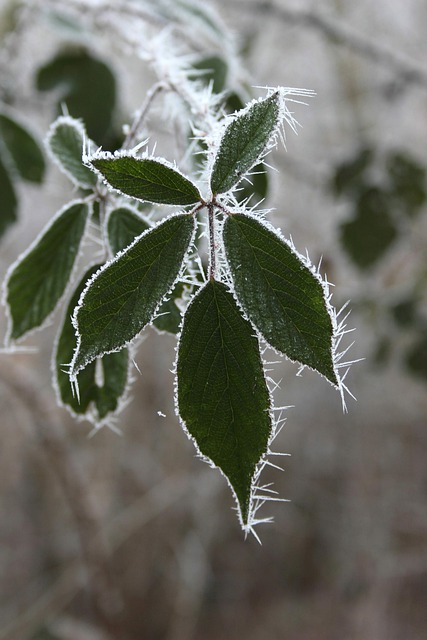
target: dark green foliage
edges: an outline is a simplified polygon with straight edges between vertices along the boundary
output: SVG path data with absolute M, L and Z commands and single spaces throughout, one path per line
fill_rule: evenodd
M 20 338 L 28 332 L 40 326 L 53 311 L 64 293 L 70 278 L 84 232 L 89 211 L 88 205 L 81 202 L 75 202 L 60 213 L 47 227 L 37 242 L 13 267 L 7 279 L 6 288 L 7 301 L 10 317 L 10 338 L 15 339 Z
M 116 87 L 115 78 L 109 67 L 103 62 L 95 58 L 85 50 L 74 50 L 60 53 L 38 70 L 37 79 L 37 88 L 41 91 L 53 91 L 60 92 L 58 100 L 58 113 L 62 113 L 62 105 L 65 104 L 70 115 L 76 118 L 82 118 L 90 138 L 105 146 L 111 133 L 113 116 L 116 99 Z
M 69 117 L 60 117 L 54 124 L 49 133 L 47 143 L 54 157 L 63 170 L 75 184 L 85 189 L 92 188 L 97 184 L 97 176 L 87 167 L 82 162 L 82 157 L 85 133 L 85 130 L 80 122 Z M 85 143 L 91 144 L 89 140 Z
M 66 365 L 71 362 L 76 343 L 75 330 L 71 321 L 72 314 L 87 281 L 97 270 L 101 265 L 90 268 L 79 284 L 71 299 L 66 311 L 61 332 L 57 343 L 54 357 L 55 367 L 55 381 L 62 403 L 70 408 L 76 415 L 84 415 L 90 410 L 95 413 L 97 421 L 104 419 L 107 415 L 116 411 L 128 384 L 129 356 L 126 348 L 116 353 L 105 355 L 98 360 L 92 362 L 82 371 L 77 376 L 79 395 L 74 394 L 70 383 Z M 102 368 L 102 384 L 97 384 L 96 367 Z
M 269 344 L 292 360 L 313 368 L 328 378 L 332 383 L 337 384 L 332 355 L 332 339 L 333 331 L 331 318 L 326 305 L 325 296 L 322 285 L 291 248 L 272 231 L 253 218 L 243 214 L 233 214 L 226 219 L 224 227 L 224 240 L 227 258 L 238 298 L 250 320 Z
M 109 243 L 113 252 L 116 253 L 125 248 L 139 235 L 149 228 L 148 224 L 134 210 L 127 207 L 121 207 L 111 212 L 108 219 L 108 233 Z M 158 312 L 158 316 L 153 321 L 154 326 L 161 331 L 164 331 L 175 334 L 178 332 L 181 320 L 181 312 L 174 301 L 182 296 L 184 287 L 181 283 L 177 283 L 169 298 L 163 302 Z
M 194 233 L 194 217 L 186 214 L 180 214 L 167 219 L 152 230 L 148 231 L 132 246 L 96 275 L 91 285 L 87 290 L 75 317 L 76 324 L 81 337 L 73 365 L 73 376 L 77 373 L 95 358 L 105 353 L 119 350 L 138 335 L 145 325 L 152 321 L 161 303 L 177 279 Z
M 427 195 L 426 188 L 426 171 L 424 167 L 408 154 L 400 152 L 394 152 L 389 155 L 387 159 L 387 167 L 389 175 L 390 185 L 390 190 L 395 199 L 401 206 L 402 213 L 410 216 L 414 215 L 420 211 L 421 207 L 425 204 Z
M 345 161 L 337 167 L 332 183 L 333 189 L 337 195 L 348 194 L 358 191 L 366 182 L 366 172 L 373 160 L 374 156 L 373 148 L 366 147 L 357 151 L 354 157 L 347 161 Z
M 413 345 L 409 349 L 406 356 L 406 365 L 409 371 L 416 376 L 426 381 L 427 381 L 427 331 L 420 333 Z
M 258 343 L 250 323 L 244 319 L 233 297 L 224 284 L 211 280 L 196 295 L 186 313 L 179 348 L 177 365 L 178 385 L 178 405 L 180 414 L 190 435 L 195 439 L 198 449 L 221 469 L 229 481 L 237 497 L 243 523 L 248 522 L 252 480 L 257 463 L 266 451 L 272 423 L 269 414 L 270 400 L 263 372 Z
M 372 187 L 360 194 L 356 205 L 355 218 L 341 225 L 340 233 L 343 246 L 355 264 L 362 269 L 367 269 L 373 266 L 391 246 L 398 236 L 398 230 L 390 211 L 388 195 L 379 189 Z
M 1 195 L 0 202 L 0 236 L 2 236 L 10 225 L 16 222 L 17 218 L 17 204 L 18 206 L 17 198 L 13 184 L 9 175 L 0 157 L 0 191 Z
M 119 207 L 110 212 L 108 219 L 107 228 L 108 241 L 113 254 L 115 254 L 124 249 L 138 236 L 149 229 L 149 225 L 134 209 L 127 207 Z
M 17 178 L 34 183 L 39 183 L 43 180 L 45 169 L 45 163 L 43 154 L 37 142 L 28 130 L 9 116 L 0 113 L 0 233 L 0 237 L 4 234 L 8 227 L 17 221 L 18 201 L 13 179 Z
M 223 91 L 225 87 L 227 78 L 228 68 L 224 59 L 218 56 L 211 56 L 202 58 L 193 64 L 193 68 L 202 73 L 195 74 L 195 77 L 200 79 L 207 84 L 212 83 L 212 88 L 215 93 L 219 93 Z
M 419 213 L 426 201 L 427 193 L 425 168 L 409 154 L 399 150 L 390 152 L 383 155 L 375 154 L 373 148 L 366 148 L 357 152 L 355 156 L 337 167 L 332 182 L 333 189 L 337 195 L 344 195 L 350 198 L 353 208 L 352 217 L 342 225 L 340 235 L 343 247 L 353 261 L 359 268 L 367 270 L 379 262 L 398 237 L 400 232 L 399 221 Z
M 129 155 L 117 156 L 119 157 L 94 158 L 91 162 L 94 168 L 98 170 L 109 184 L 116 189 L 127 195 L 141 200 L 159 204 L 188 205 L 198 202 L 201 196 L 196 186 L 188 179 L 172 167 L 164 163 L 151 158 L 139 158 Z
M 229 124 L 224 133 L 213 166 L 211 178 L 211 189 L 214 194 L 226 192 L 233 188 L 249 170 L 256 165 L 267 148 L 278 126 L 280 109 L 280 98 L 278 93 L 274 93 L 270 97 L 254 103 L 246 110 L 237 114 L 234 120 Z
M 8 116 L 4 114 L 0 114 L 0 135 L 5 148 L 9 154 L 15 169 L 19 176 L 24 180 L 36 183 L 41 183 L 43 179 L 45 170 L 45 162 L 43 154 L 38 144 L 30 133 L 24 127 Z

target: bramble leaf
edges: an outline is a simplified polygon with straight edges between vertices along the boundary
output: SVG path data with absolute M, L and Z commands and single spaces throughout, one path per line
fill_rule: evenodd
M 61 211 L 46 228 L 25 254 L 13 265 L 6 282 L 6 294 L 10 317 L 10 338 L 18 339 L 31 330 L 39 327 L 54 310 L 65 290 L 71 275 L 85 229 L 89 211 L 88 205 L 81 201 L 77 201 Z
M 0 202 L 0 237 L 4 234 L 8 227 L 17 220 L 17 199 L 13 184 L 7 171 L 0 157 L 0 195 L 1 193 Z
M 91 188 L 95 186 L 97 182 L 97 176 L 87 167 L 82 163 L 82 154 L 86 133 L 82 123 L 78 120 L 67 116 L 60 117 L 55 121 L 50 129 L 47 139 L 47 144 L 56 162 L 68 177 L 78 186 L 85 188 Z
M 260 161 L 278 127 L 280 115 L 280 97 L 278 91 L 267 98 L 252 104 L 237 114 L 225 130 L 213 166 L 211 178 L 211 187 L 213 194 L 223 193 L 232 189 L 250 169 Z
M 137 211 L 129 207 L 118 207 L 111 212 L 108 218 L 107 225 L 108 242 L 114 255 L 124 249 L 135 240 L 136 237 L 140 235 L 145 231 L 149 229 L 148 223 L 141 217 Z
M 37 88 L 41 91 L 59 90 L 58 107 L 59 113 L 63 113 L 63 106 L 65 102 L 69 114 L 84 121 L 89 137 L 104 145 L 107 136 L 110 132 L 116 97 L 116 89 L 115 78 L 109 67 L 104 62 L 92 57 L 87 51 L 68 51 L 59 54 L 38 70 L 37 78 Z
M 356 209 L 356 217 L 343 223 L 340 229 L 340 238 L 344 249 L 355 264 L 361 269 L 368 269 L 381 259 L 397 238 L 399 232 L 390 210 L 392 206 L 388 193 L 377 187 L 370 187 L 359 194 Z
M 227 478 L 237 498 L 243 524 L 248 524 L 253 478 L 257 464 L 266 451 L 271 430 L 269 394 L 264 376 L 258 342 L 250 323 L 244 319 L 231 293 L 224 284 L 210 280 L 196 295 L 186 311 L 178 352 L 177 369 L 178 386 L 177 391 L 178 409 L 185 426 L 201 453 L 219 467 Z
M 332 349 L 333 328 L 322 285 L 317 278 L 285 241 L 254 218 L 244 214 L 234 214 L 227 217 L 224 226 L 224 238 L 227 260 L 231 270 L 237 297 L 248 317 L 262 336 L 271 346 L 291 359 L 316 370 L 337 386 L 337 379 L 333 364 Z
M 111 154 L 105 153 L 100 157 L 93 157 L 88 162 L 104 177 L 108 184 L 122 193 L 141 200 L 155 203 L 177 205 L 189 205 L 198 202 L 201 198 L 198 188 L 187 178 L 170 165 L 152 158 L 138 158 L 132 155 L 121 155 L 115 156 Z
M 36 183 L 41 183 L 43 179 L 45 170 L 45 162 L 44 157 L 39 145 L 29 131 L 13 119 L 4 114 L 0 114 L 0 134 L 4 144 L 11 157 L 14 167 L 22 179 Z
M 139 235 L 150 227 L 137 212 L 130 208 L 126 207 L 121 207 L 112 211 L 109 216 L 107 224 L 109 243 L 114 254 L 126 248 Z M 178 332 L 181 320 L 181 313 L 174 300 L 181 298 L 184 288 L 182 283 L 178 283 L 168 298 L 163 302 L 153 323 L 159 331 L 165 331 L 175 334 Z
M 78 347 L 73 360 L 71 373 L 72 377 L 98 356 L 121 349 L 139 333 L 145 325 L 152 321 L 161 303 L 177 280 L 194 234 L 195 226 L 195 218 L 188 214 L 178 214 L 168 218 L 157 226 L 144 234 L 111 262 L 97 272 L 83 294 L 79 306 L 75 311 L 74 320 L 79 336 Z
M 65 314 L 62 329 L 56 346 L 54 358 L 55 366 L 55 381 L 61 401 L 76 415 L 85 415 L 90 411 L 91 417 L 95 417 L 95 421 L 103 420 L 108 414 L 116 411 L 125 392 L 128 384 L 129 355 L 126 348 L 116 353 L 106 355 L 90 364 L 78 374 L 77 379 L 79 390 L 79 397 L 73 394 L 68 375 L 65 371 L 65 365 L 71 361 L 76 344 L 75 332 L 71 319 L 72 314 L 87 281 L 97 270 L 102 265 L 97 265 L 89 270 L 82 279 L 72 297 Z M 101 384 L 97 381 L 96 368 L 101 368 Z
M 194 74 L 196 78 L 200 78 L 202 82 L 208 85 L 212 82 L 212 89 L 214 93 L 221 93 L 224 89 L 226 82 L 228 71 L 228 66 L 224 59 L 215 55 L 213 56 L 203 57 L 191 66 L 199 73 Z

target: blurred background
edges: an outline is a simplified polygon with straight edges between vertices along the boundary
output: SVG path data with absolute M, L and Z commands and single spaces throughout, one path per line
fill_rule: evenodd
M 339 396 L 325 380 L 285 362 L 273 374 L 281 383 L 275 402 L 292 406 L 274 448 L 292 455 L 282 459 L 284 472 L 268 468 L 265 477 L 288 503 L 267 503 L 261 515 L 274 516 L 274 522 L 257 528 L 262 544 L 241 534 L 226 481 L 198 460 L 175 415 L 173 401 L 174 337 L 148 330 L 138 351 L 133 400 L 119 418 L 120 435 L 106 428 L 89 439 L 90 424 L 76 421 L 56 405 L 50 370 L 51 349 L 58 322 L 25 341 L 34 353 L 0 354 L 0 640 L 215 640 L 244 637 L 248 640 L 422 640 L 427 637 L 427 190 L 427 4 L 422 0 L 298 1 L 216 0 L 215 6 L 226 28 L 234 33 L 245 73 L 239 77 L 244 88 L 284 85 L 315 90 L 316 96 L 292 107 L 302 128 L 269 158 L 268 182 L 258 185 L 273 222 L 317 263 L 322 256 L 322 270 L 335 286 L 333 300 L 337 308 L 351 299 L 348 343 L 355 341 L 348 357 L 365 360 L 353 366 L 345 381 L 358 401 L 348 398 L 348 414 L 343 413 Z M 55 2 L 38 3 L 30 21 L 16 3 L 3 0 L 0 29 L 2 38 L 1 81 L 2 102 L 42 141 L 71 80 L 63 80 L 66 64 L 57 61 L 67 46 L 75 53 L 76 77 L 83 77 L 87 55 L 103 62 L 116 81 L 115 112 L 93 135 L 111 149 L 123 123 L 129 121 L 152 81 L 140 61 L 127 54 L 107 32 L 93 37 L 55 10 Z M 18 182 L 19 217 L 1 239 L 1 277 L 68 196 L 76 195 L 49 160 L 44 185 Z M 204 56 L 221 60 L 221 47 L 199 41 Z M 44 68 L 61 77 L 46 91 L 41 79 Z M 95 130 L 100 121 L 99 101 L 91 111 Z M 152 121 L 163 138 L 166 125 L 160 116 Z M 231 87 L 235 71 L 226 68 L 225 88 Z M 6 325 L 3 310 L 0 324 L 4 336 Z M 262 89 L 253 88 L 250 95 L 264 95 Z

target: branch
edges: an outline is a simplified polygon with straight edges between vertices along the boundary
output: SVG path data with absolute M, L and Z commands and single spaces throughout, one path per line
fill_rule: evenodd
M 59 425 L 52 421 L 52 409 L 26 370 L 12 361 L 7 363 L 7 371 L 0 369 L 0 379 L 2 384 L 11 390 L 28 410 L 33 419 L 33 423 L 41 449 L 48 460 L 49 468 L 55 473 L 67 498 L 75 520 L 83 557 L 90 576 L 90 593 L 92 597 L 94 612 L 99 625 L 111 640 L 124 637 L 118 615 L 122 605 L 111 570 L 110 554 L 103 534 L 102 527 L 96 516 L 96 510 L 90 499 L 88 489 L 89 482 L 82 476 L 82 469 L 77 464 L 64 434 Z M 68 597 L 68 590 L 64 584 L 60 591 L 60 600 Z
M 319 32 L 332 42 L 346 47 L 360 56 L 392 70 L 399 78 L 409 84 L 414 84 L 427 90 L 427 72 L 425 68 L 409 57 L 398 53 L 392 48 L 368 37 L 331 18 L 313 10 L 298 10 L 276 5 L 274 0 L 261 0 L 250 4 L 245 0 L 234 0 L 232 5 L 251 9 L 259 14 L 266 15 L 276 18 L 280 18 L 289 24 L 308 28 Z

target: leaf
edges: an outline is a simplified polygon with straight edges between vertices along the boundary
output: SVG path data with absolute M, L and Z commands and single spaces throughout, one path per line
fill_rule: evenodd
M 427 197 L 426 180 L 426 169 L 408 154 L 396 151 L 388 156 L 387 161 L 387 167 L 391 184 L 391 192 L 397 201 L 403 214 L 411 216 L 418 213 L 425 202 Z
M 336 167 L 331 186 L 336 195 L 341 195 L 345 193 L 351 195 L 359 191 L 364 188 L 367 182 L 366 173 L 372 163 L 374 156 L 373 148 L 365 147 L 357 150 L 355 156 L 349 160 L 341 163 Z
M 129 207 L 119 207 L 110 212 L 107 223 L 107 231 L 109 244 L 114 255 L 124 249 L 135 240 L 135 238 L 150 228 L 147 222 L 141 217 L 137 211 Z
M 248 524 L 253 478 L 257 465 L 266 450 L 271 429 L 271 422 L 269 412 L 270 400 L 259 351 L 259 346 L 250 323 L 244 319 L 232 295 L 224 284 L 211 280 L 196 295 L 186 311 L 178 350 L 177 371 L 178 384 L 177 391 L 178 409 L 185 426 L 201 453 L 218 466 L 227 478 L 237 498 L 243 524 Z
M 98 356 L 121 349 L 139 333 L 145 325 L 152 321 L 160 305 L 178 278 L 195 231 L 195 218 L 188 214 L 177 214 L 167 219 L 141 236 L 121 254 L 95 274 L 82 296 L 79 307 L 75 309 L 74 322 L 79 335 L 78 346 L 72 365 L 72 377 Z
M 149 158 L 137 158 L 131 155 L 114 156 L 105 152 L 102 157 L 92 157 L 89 162 L 106 180 L 108 184 L 122 193 L 138 199 L 155 203 L 177 205 L 189 205 L 198 202 L 201 198 L 199 191 L 193 183 L 170 165 L 162 161 Z
M 71 321 L 72 314 L 87 281 L 97 270 L 101 265 L 90 268 L 82 279 L 72 297 L 65 314 L 62 329 L 56 347 L 54 356 L 55 368 L 55 381 L 61 401 L 75 414 L 84 415 L 90 411 L 88 418 L 93 417 L 94 410 L 96 423 L 117 410 L 128 386 L 129 354 L 126 348 L 116 353 L 106 355 L 98 360 L 94 361 L 78 374 L 77 379 L 79 390 L 79 399 L 73 394 L 68 375 L 64 370 L 66 364 L 71 361 L 76 344 L 75 331 Z M 102 384 L 97 384 L 97 366 L 101 371 Z
M 280 97 L 278 91 L 265 99 L 254 103 L 237 114 L 225 130 L 214 163 L 211 178 L 211 189 L 214 194 L 227 192 L 232 189 L 251 168 L 258 163 L 268 147 L 278 127 L 280 115 Z
M 76 202 L 62 210 L 44 230 L 41 235 L 30 247 L 27 251 L 11 268 L 6 283 L 6 294 L 10 317 L 10 337 L 16 340 L 34 328 L 39 327 L 54 310 L 64 292 L 71 275 L 85 229 L 89 211 L 88 205 L 80 201 Z
M 406 352 L 406 366 L 409 372 L 415 376 L 427 382 L 427 331 L 425 330 L 419 332 L 415 341 Z
M 367 269 L 373 266 L 391 246 L 398 236 L 398 230 L 389 211 L 391 204 L 388 194 L 376 187 L 370 187 L 360 194 L 357 204 L 355 218 L 341 225 L 340 233 L 342 245 L 354 263 L 361 269 Z
M 9 175 L 0 157 L 0 191 L 1 195 L 0 200 L 0 237 L 4 234 L 8 227 L 14 223 L 17 219 L 17 199 L 15 191 Z
M 87 137 L 84 127 L 80 121 L 67 116 L 57 118 L 50 129 L 47 139 L 47 145 L 52 154 L 54 160 L 65 174 L 71 179 L 74 184 L 83 188 L 93 188 L 97 182 L 97 175 L 82 163 L 82 156 L 84 144 Z
M 45 162 L 43 154 L 39 145 L 29 131 L 13 119 L 4 114 L 0 114 L 0 134 L 4 144 L 11 157 L 14 167 L 22 179 L 36 183 L 41 183 L 43 179 L 45 170 Z
M 107 224 L 109 243 L 114 254 L 124 249 L 135 240 L 135 238 L 145 231 L 150 228 L 149 226 L 134 209 L 126 207 L 121 207 L 112 211 L 109 216 Z M 153 323 L 158 330 L 175 334 L 178 333 L 181 321 L 181 313 L 174 301 L 181 297 L 184 289 L 182 283 L 177 283 L 169 298 L 163 302 Z
M 238 202 L 241 203 L 248 200 L 250 206 L 256 206 L 268 196 L 268 179 L 267 168 L 264 163 L 261 163 L 254 167 L 251 173 L 250 183 L 245 181 L 234 194 Z
M 60 53 L 38 70 L 37 78 L 37 88 L 41 91 L 50 91 L 55 90 L 59 93 L 58 102 L 58 112 L 63 113 L 62 105 L 66 105 L 68 113 L 75 118 L 83 118 L 89 137 L 104 146 L 111 128 L 111 124 L 116 100 L 116 87 L 115 78 L 109 67 L 103 62 L 91 56 L 88 52 L 79 50 Z
M 230 267 L 237 297 L 248 317 L 262 336 L 271 346 L 291 359 L 316 370 L 337 386 L 337 380 L 333 365 L 332 348 L 333 327 L 321 283 L 289 245 L 264 225 L 248 215 L 234 214 L 227 217 L 224 226 L 224 239 L 227 261 Z
M 228 67 L 224 59 L 218 56 L 208 56 L 200 59 L 191 66 L 199 73 L 194 74 L 194 78 L 199 78 L 207 85 L 212 82 L 212 89 L 214 93 L 221 93 L 224 89 L 226 82 L 228 71 Z M 193 77 L 192 73 L 189 77 Z
M 156 317 L 153 321 L 154 326 L 160 331 L 164 331 L 176 335 L 179 331 L 182 319 L 181 311 L 175 302 L 181 298 L 184 291 L 184 283 L 178 282 L 168 298 L 164 300 L 160 308 Z

